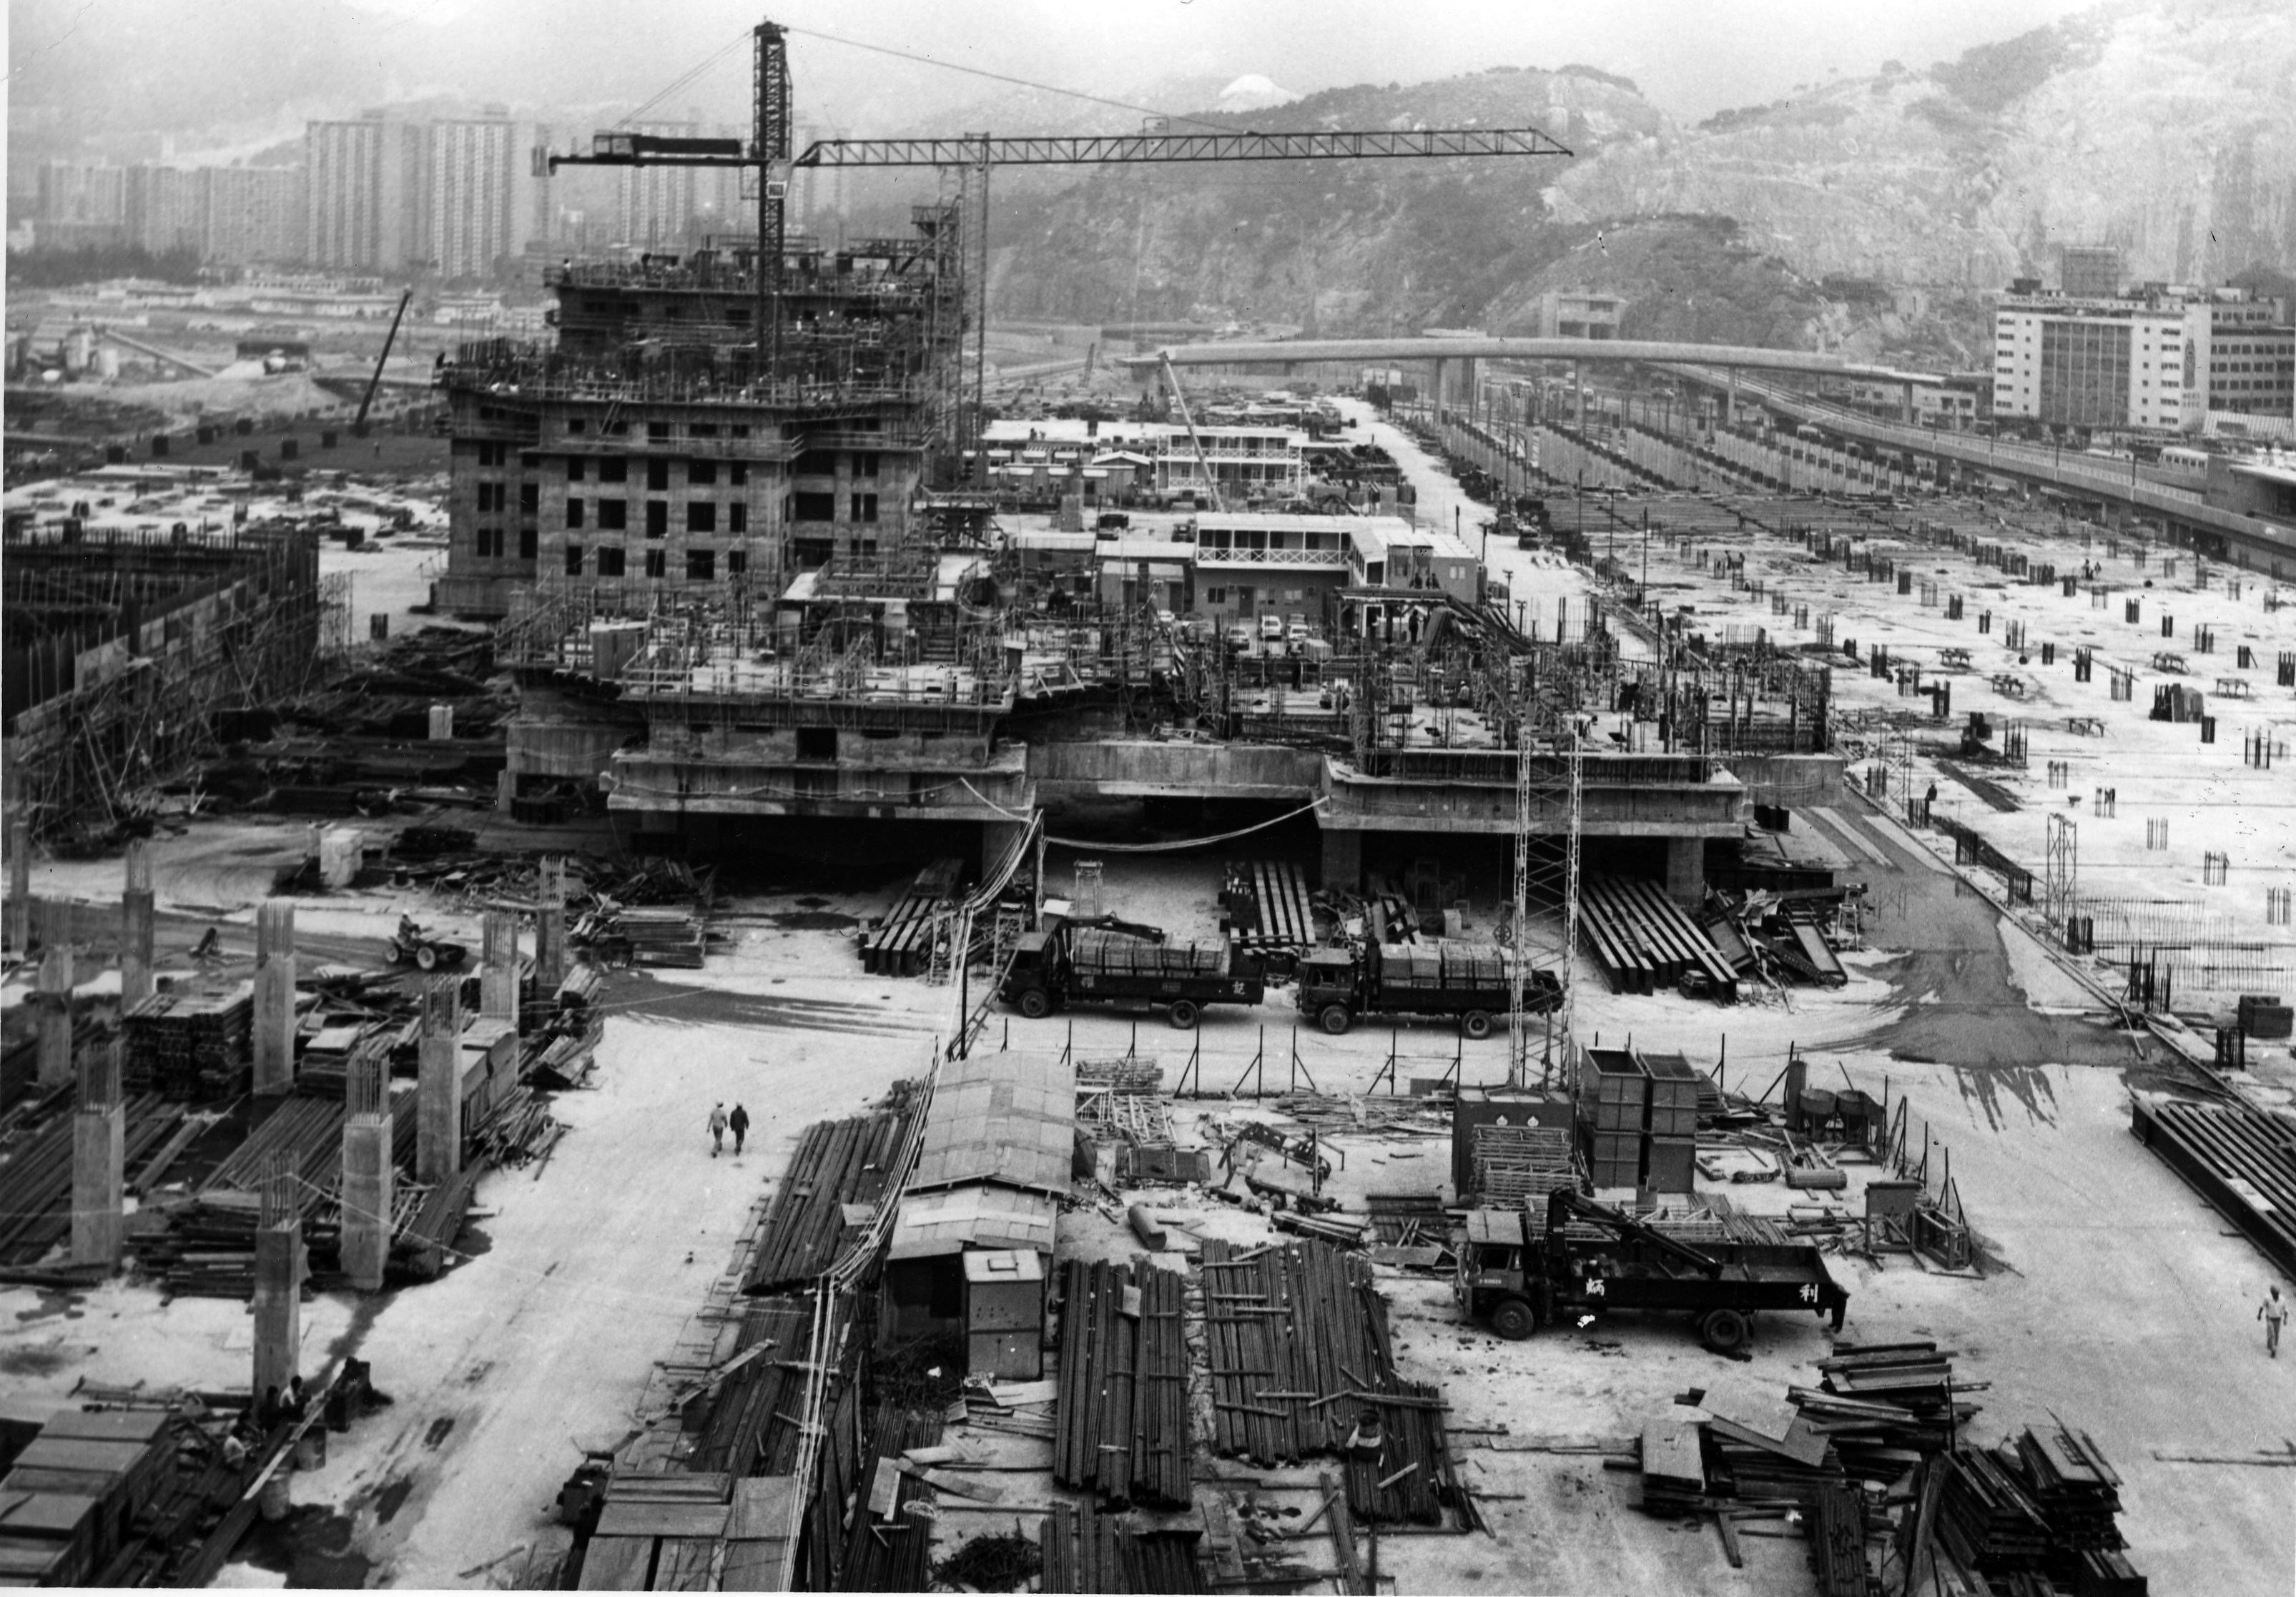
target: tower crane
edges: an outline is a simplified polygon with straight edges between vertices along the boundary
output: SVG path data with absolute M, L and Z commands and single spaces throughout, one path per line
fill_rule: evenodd
M 1176 134 L 1156 127 L 1135 135 L 999 137 L 983 132 L 953 138 L 827 139 L 792 154 L 792 102 L 786 29 L 767 20 L 752 29 L 753 123 L 750 138 L 697 138 L 614 130 L 595 134 L 588 154 L 547 154 L 548 170 L 565 165 L 732 168 L 755 174 L 759 247 L 756 317 L 766 370 L 779 365 L 788 188 L 794 168 L 929 167 L 956 176 L 964 331 L 971 340 L 963 415 L 953 422 L 952 454 L 977 441 L 985 382 L 988 176 L 993 167 L 1290 160 L 1570 156 L 1570 150 L 1536 128 L 1468 128 L 1274 133 L 1215 131 Z

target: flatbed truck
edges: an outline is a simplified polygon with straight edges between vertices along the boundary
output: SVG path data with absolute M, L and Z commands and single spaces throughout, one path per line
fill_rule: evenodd
M 1465 955 L 1448 951 L 1414 954 L 1393 952 L 1373 941 L 1359 947 L 1336 946 L 1316 948 L 1299 962 L 1298 1008 L 1330 1036 L 1345 1035 L 1360 1017 L 1411 1015 L 1455 1019 L 1463 1036 L 1471 1040 L 1486 1039 L 1512 1006 L 1512 977 L 1496 950 Z M 1534 1013 L 1560 1006 L 1560 985 L 1552 972 L 1531 971 L 1526 980 L 1526 1007 Z
M 1802 1309 L 1827 1318 L 1840 1331 L 1849 1298 L 1813 1243 L 1685 1242 L 1567 1188 L 1549 1193 L 1541 1225 L 1530 1208 L 1470 1211 L 1457 1253 L 1455 1294 L 1465 1316 L 1488 1323 L 1501 1337 L 1516 1340 L 1571 1314 L 1630 1308 L 1683 1313 L 1690 1318 L 1707 1347 L 1733 1353 L 1747 1341 L 1756 1313 Z
M 1213 1003 L 1259 1004 L 1265 996 L 1264 973 L 1257 958 L 1240 950 L 1232 937 L 1217 943 L 1175 945 L 1134 933 L 1063 921 L 1020 937 L 998 995 L 1028 1019 L 1041 1018 L 1057 1008 L 1079 1003 L 1140 1011 L 1163 1010 L 1173 1028 L 1193 1029 L 1204 1005 Z

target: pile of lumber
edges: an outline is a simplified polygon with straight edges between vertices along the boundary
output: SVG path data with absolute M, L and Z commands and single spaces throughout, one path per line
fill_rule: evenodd
M 1039 1588 L 1046 1592 L 1128 1593 L 1202 1593 L 1210 1589 L 1197 1564 L 1196 1546 L 1201 1533 L 1193 1529 L 1143 1530 L 1127 1518 L 1097 1514 L 1088 1501 L 1081 1509 L 1057 1503 L 1039 1528 L 1044 1566 Z
M 1312 895 L 1296 865 L 1283 861 L 1253 860 L 1230 863 L 1220 897 L 1227 927 L 1234 931 L 1240 950 L 1274 962 L 1292 961 L 1316 945 L 1316 930 L 1310 905 Z
M 860 953 L 865 972 L 905 976 L 922 973 L 929 962 L 937 920 L 944 906 L 955 897 L 964 872 L 964 862 L 954 857 L 939 860 L 920 872 L 914 883 L 892 910 L 860 938 Z
M 1147 1265 L 1137 1274 L 1128 1265 L 1072 1260 L 1064 1266 L 1059 1393 L 1054 1420 L 1053 1478 L 1062 1486 L 1095 1490 L 1112 1501 L 1163 1508 L 1185 1507 L 1190 1501 L 1188 1391 L 1189 1360 L 1184 1326 L 1185 1279 L 1175 1272 Z
M 1586 946 L 1603 969 L 1614 992 L 1646 994 L 1678 987 L 1686 975 L 1705 980 L 1714 996 L 1728 1001 L 1737 996 L 1737 973 L 1702 928 L 1656 884 L 1638 880 L 1590 877 L 1582 885 L 1579 923 Z
M 55 1246 L 70 1239 L 74 1113 L 72 1088 L 53 1093 L 42 1117 L 14 1128 L 0 1143 L 0 1266 L 28 1266 L 38 1264 Z M 126 1100 L 125 1170 L 132 1175 L 170 1148 L 184 1113 L 179 1105 L 148 1092 Z
M 518 1167 L 548 1154 L 567 1128 L 551 1117 L 548 1107 L 529 1086 L 513 1085 L 470 1132 L 467 1151 L 470 1159 L 504 1168 Z
M 1324 1133 L 1372 1132 L 1386 1135 L 1417 1134 L 1450 1135 L 1450 1099 L 1406 1095 L 1357 1095 L 1288 1093 L 1269 1100 L 1272 1108 L 1303 1126 Z
M 567 1091 L 583 1085 L 595 1068 L 595 1051 L 603 1031 L 603 1022 L 594 1016 L 579 1011 L 562 1015 L 550 1028 L 522 1038 L 520 1080 L 541 1091 Z
M 671 1401 L 682 1407 L 694 1445 L 686 1465 L 697 1470 L 730 1471 L 737 1475 L 788 1473 L 794 1468 L 800 1425 L 794 1416 L 802 1413 L 814 1321 L 810 1298 L 757 1299 L 747 1304 L 732 1355 L 717 1369 L 672 1372 L 686 1378 L 683 1388 L 673 1387 Z
M 874 1210 L 890 1182 L 904 1174 L 893 1168 L 906 1135 L 907 1116 L 899 1112 L 882 1112 L 815 1124 L 807 1128 L 775 1196 L 742 1286 L 751 1295 L 785 1291 L 810 1284 L 833 1264 L 847 1230 L 846 1213 L 849 1205 Z
M 903 1467 L 910 1454 L 936 1448 L 943 1426 L 937 1413 L 904 1408 L 889 1403 L 880 1405 L 873 1427 L 873 1448 L 863 1464 L 859 1500 L 852 1518 L 838 1580 L 839 1590 L 863 1592 L 922 1592 L 928 1589 L 932 1489 L 917 1470 Z M 912 1515 L 912 1505 L 919 1505 L 923 1511 Z
M 707 950 L 707 927 L 704 916 L 697 906 L 649 906 L 620 908 L 611 914 L 604 939 L 626 947 L 627 962 L 634 965 L 694 969 L 702 968 Z
M 174 990 L 157 993 L 130 1007 L 123 1016 L 122 1083 L 126 1092 L 154 1091 L 174 1100 L 201 1102 L 233 1095 L 245 1089 L 251 1069 L 252 982 L 243 982 L 219 991 Z
M 1291 1464 L 1313 1455 L 1337 1453 L 1343 1457 L 1349 1507 L 1360 1519 L 1439 1524 L 1447 1505 L 1472 1527 L 1474 1509 L 1459 1486 L 1448 1445 L 1440 1389 L 1401 1381 L 1396 1373 L 1384 1302 L 1374 1286 L 1369 1261 L 1315 1241 L 1239 1250 L 1219 1239 L 1207 1239 L 1203 1247 L 1204 1309 L 1217 1451 L 1268 1464 Z M 1375 1457 L 1349 1448 L 1349 1441 L 1375 1430 L 1383 1436 Z
M 1571 1132 L 1536 1126 L 1503 1126 L 1477 1124 L 1472 1129 L 1472 1153 L 1475 1189 L 1485 1207 L 1502 1208 L 1535 1200 L 1543 1211 L 1546 1196 L 1556 1189 L 1577 1189 L 1579 1183 Z
M 2086 1593 L 2143 1594 L 2147 1584 L 2121 1553 L 2126 1544 L 2117 1527 L 2119 1478 L 2087 1433 L 2028 1428 L 2021 1435 L 1992 1449 L 1963 1446 L 1944 1456 L 1935 1515 L 1936 1549 L 1972 1576 L 1997 1579 L 2040 1579 Z

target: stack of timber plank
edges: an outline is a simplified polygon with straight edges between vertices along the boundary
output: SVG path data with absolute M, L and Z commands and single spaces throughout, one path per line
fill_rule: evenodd
M 1062 1486 L 1095 1490 L 1113 1502 L 1163 1508 L 1185 1507 L 1191 1500 L 1187 1385 L 1189 1367 L 1184 1322 L 1185 1280 L 1177 1273 L 1148 1265 L 1136 1274 L 1129 1265 L 1071 1259 L 1064 1267 L 1062 1350 L 1054 1443 L 1054 1478 Z
M 964 862 L 954 857 L 939 859 L 924 869 L 895 907 L 860 939 L 860 951 L 865 972 L 905 976 L 921 973 L 929 961 L 934 921 L 941 910 L 955 896 L 964 871 Z
M 732 1352 L 718 1371 L 695 1371 L 682 1402 L 694 1445 L 687 1462 L 698 1469 L 727 1470 L 736 1475 L 787 1473 L 794 1468 L 800 1425 L 794 1416 L 802 1412 L 814 1321 L 810 1298 L 758 1299 L 746 1305 Z
M 1312 895 L 1297 866 L 1286 861 L 1250 860 L 1230 863 L 1220 899 L 1242 951 L 1279 962 L 1294 959 L 1316 945 L 1316 930 L 1310 906 Z
M 1474 1522 L 1472 1502 L 1460 1488 L 1448 1445 L 1440 1389 L 1403 1382 L 1396 1374 L 1384 1302 L 1374 1288 L 1367 1259 L 1314 1241 L 1239 1250 L 1219 1239 L 1206 1239 L 1203 1251 L 1204 1299 L 1217 1451 L 1268 1464 L 1290 1464 L 1316 1454 L 1338 1452 L 1344 1457 L 1349 1505 L 1358 1517 L 1389 1522 L 1440 1523 L 1446 1506 L 1455 1506 L 1471 1528 Z M 1367 1421 L 1375 1421 L 1385 1437 L 1376 1462 L 1348 1451 L 1349 1439 Z
M 1722 956 L 1704 930 L 1654 883 L 1637 880 L 1591 877 L 1583 885 L 1580 902 L 1582 934 L 1616 992 L 1645 994 L 1678 986 L 1686 972 L 1704 976 L 1717 996 L 1734 1001 L 1737 991 L 1737 972 Z
M 1162 1085 L 1162 1069 L 1157 1057 L 1131 1055 L 1119 1058 L 1078 1060 L 1076 1066 L 1077 1090 L 1080 1100 L 1088 1093 L 1099 1092 L 1130 1096 L 1160 1094 Z
M 1476 1188 L 1484 1207 L 1503 1208 L 1534 1201 L 1543 1210 L 1546 1196 L 1557 1189 L 1577 1189 L 1578 1178 L 1571 1133 L 1566 1129 L 1530 1126 L 1476 1125 L 1472 1131 L 1472 1158 Z
M 742 1283 L 743 1291 L 754 1295 L 790 1290 L 809 1284 L 834 1262 L 846 1230 L 845 1213 L 849 1204 L 874 1208 L 898 1173 L 893 1167 L 906 1134 L 907 1117 L 898 1112 L 881 1112 L 808 1126 L 774 1200 Z
M 1819 1487 L 1807 1532 L 1808 1557 L 1822 1597 L 1869 1597 L 1866 1499 L 1858 1490 L 1845 1482 L 1827 1481 Z
M 580 1585 L 585 1590 L 709 1590 L 713 1559 L 720 1558 L 732 1517 L 733 1478 L 726 1473 L 616 1474 L 609 1485 L 596 1528 L 585 1552 Z
M 252 982 L 217 991 L 173 990 L 157 993 L 129 1008 L 123 1018 L 122 1084 L 127 1091 L 155 1091 L 177 1101 L 204 1102 L 244 1091 L 251 1070 Z
M 1196 1547 L 1201 1532 L 1193 1529 L 1141 1529 L 1128 1519 L 1097 1513 L 1089 1501 L 1079 1508 L 1057 1503 L 1039 1528 L 1045 1563 L 1040 1585 L 1045 1592 L 1127 1593 L 1204 1593 L 1211 1589 L 1197 1562 Z
M 660 905 L 622 908 L 615 912 L 610 934 L 627 942 L 631 964 L 671 968 L 701 969 L 704 965 L 707 948 L 707 926 L 704 915 L 696 905 Z
M 889 1403 L 880 1405 L 873 1430 L 873 1447 L 864 1463 L 858 1501 L 851 1519 L 837 1586 L 849 1592 L 910 1593 L 929 1590 L 930 1514 L 936 1493 L 914 1470 L 903 1468 L 904 1454 L 939 1444 L 943 1424 L 938 1413 L 906 1409 Z

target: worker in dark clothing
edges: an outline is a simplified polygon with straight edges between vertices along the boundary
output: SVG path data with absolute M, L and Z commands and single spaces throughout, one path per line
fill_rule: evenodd
M 734 1138 L 736 1155 L 742 1152 L 746 1134 L 750 1123 L 745 1109 L 741 1103 L 737 1102 L 728 1118 L 727 1125 Z
M 308 1411 L 308 1400 L 304 1382 L 299 1374 L 291 1378 L 285 1405 L 285 1417 L 291 1421 L 299 1423 L 305 1417 Z
M 267 1434 L 280 1423 L 283 1413 L 280 1388 L 275 1385 L 267 1389 L 258 1409 L 258 1422 L 262 1431 Z

